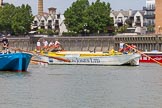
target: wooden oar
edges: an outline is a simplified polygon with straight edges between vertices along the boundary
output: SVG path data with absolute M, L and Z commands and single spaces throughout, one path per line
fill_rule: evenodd
M 65 58 L 53 56 L 50 56 L 39 53 L 37 56 L 38 56 L 38 55 L 47 57 L 55 59 L 61 61 L 68 62 L 72 62 L 70 60 Z M 34 54 L 36 55 L 35 52 Z M 33 53 L 33 52 L 32 51 L 32 53 Z
M 10 48 L 17 51 L 21 51 L 31 53 L 34 55 L 38 56 L 38 55 L 47 57 L 51 58 L 62 61 L 67 62 L 72 62 L 68 59 L 62 58 L 60 57 L 50 56 L 42 54 L 38 53 L 40 54 L 36 53 L 34 53 L 30 51 L 22 50 L 24 49 L 14 48 Z
M 31 59 L 31 61 L 43 63 L 45 63 L 50 64 L 47 62 L 39 60 Z
M 33 55 L 37 56 L 39 56 L 34 53 L 35 52 L 24 50 L 19 48 L 15 48 L 11 47 L 9 48 L 13 50 L 16 52 L 16 51 L 29 53 Z
M 131 49 L 135 50 L 139 53 L 145 56 L 146 57 L 147 57 L 157 63 L 162 66 L 162 63 L 161 63 L 147 55 L 133 47 L 127 44 L 125 44 L 126 46 L 131 48 Z
M 55 59 L 66 62 L 72 62 L 68 59 L 67 59 L 59 57 L 52 56 L 42 55 L 43 56 L 44 56 Z

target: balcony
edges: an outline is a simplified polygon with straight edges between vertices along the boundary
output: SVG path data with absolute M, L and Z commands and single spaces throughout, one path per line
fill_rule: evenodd
M 141 20 L 136 20 L 135 23 L 141 23 Z
M 57 14 L 57 19 L 60 19 L 60 14 Z
M 38 26 L 38 24 L 37 23 L 33 23 L 32 26 Z
M 135 23 L 136 26 L 141 26 L 141 20 L 136 20 Z
M 123 23 L 123 20 L 122 19 L 118 19 L 118 21 L 117 19 L 115 23 Z
M 155 7 L 147 7 L 146 6 L 145 11 L 155 11 Z
M 144 15 L 144 18 L 147 19 L 155 19 L 155 14 L 151 15 Z
M 52 20 L 48 20 L 46 26 L 52 26 Z
M 40 26 L 45 26 L 45 24 L 44 23 L 40 23 Z
M 46 26 L 52 26 L 52 23 L 47 23 Z
M 55 20 L 55 25 L 59 25 L 59 20 Z
M 154 28 L 155 24 L 153 23 L 152 23 L 146 22 L 148 23 L 144 23 L 144 26 L 148 27 L 149 26 L 153 26 Z

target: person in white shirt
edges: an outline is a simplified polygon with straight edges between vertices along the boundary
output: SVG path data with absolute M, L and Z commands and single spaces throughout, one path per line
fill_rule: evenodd
M 39 38 L 37 42 L 36 50 L 39 51 L 41 50 L 41 43 Z
M 55 46 L 60 45 L 60 42 L 56 40 L 55 42 Z
M 119 46 L 119 52 L 123 52 L 124 50 L 124 44 L 121 40 Z
M 56 40 L 54 46 L 56 49 L 60 50 L 64 50 L 64 49 L 61 44 L 58 40 Z
M 47 51 L 48 45 L 48 41 L 44 39 L 43 40 L 43 50 Z
M 51 41 L 50 40 L 49 47 L 51 47 L 55 44 L 53 43 L 55 42 Z

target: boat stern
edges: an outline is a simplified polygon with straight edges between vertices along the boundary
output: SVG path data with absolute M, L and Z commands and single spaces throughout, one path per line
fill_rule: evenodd
M 140 61 L 141 54 L 135 53 L 133 54 L 132 55 L 132 59 L 129 59 L 131 60 L 127 63 L 130 64 L 132 66 L 139 66 L 140 64 L 139 59 Z

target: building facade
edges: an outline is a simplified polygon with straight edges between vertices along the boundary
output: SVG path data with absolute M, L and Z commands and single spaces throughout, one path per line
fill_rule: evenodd
M 144 14 L 145 12 L 141 10 L 132 10 L 124 11 L 126 10 L 122 10 L 118 11 L 113 11 L 110 13 L 110 17 L 112 17 L 114 21 L 114 26 L 118 27 L 123 25 L 127 23 L 125 22 L 129 21 L 127 20 L 131 21 L 131 24 L 128 26 L 133 27 L 143 27 L 144 25 Z
M 162 7 L 161 3 L 162 1 L 162 0 L 146 0 L 146 4 L 144 8 L 143 6 L 143 10 L 129 10 L 129 13 L 128 11 L 126 12 L 130 14 L 126 14 L 128 15 L 127 18 L 133 23 L 128 26 L 137 27 L 137 26 L 140 27 L 146 27 L 147 29 L 147 33 L 154 33 L 156 29 L 156 33 L 159 33 L 160 30 L 162 33 L 161 29 L 162 31 L 162 25 L 159 24 L 159 22 L 162 22 L 162 21 L 159 21 L 158 17 L 160 18 L 162 17 L 159 12 L 161 11 L 162 12 L 162 10 L 159 9 Z M 121 10 L 119 11 L 114 14 L 113 10 L 111 16 L 113 17 L 114 21 L 114 25 L 117 26 L 117 21 L 114 20 L 118 20 L 118 16 L 117 18 L 118 13 L 120 13 L 124 15 L 122 11 Z M 157 23 L 155 28 L 155 13 L 156 15 L 156 20 L 157 18 L 156 23 Z M 128 21 L 126 20 L 121 20 L 124 21 Z M 156 10 L 155 12 L 155 8 L 157 8 Z M 124 19 L 124 17 L 121 18 Z M 124 25 L 124 22 L 123 23 Z M 158 24 L 160 25 L 157 25 Z
M 37 30 L 42 29 L 47 30 L 51 30 L 60 35 L 62 35 L 63 32 L 67 32 L 66 25 L 65 27 L 64 21 L 65 17 L 64 19 L 64 15 L 61 14 L 56 12 L 56 8 L 50 7 L 52 8 L 48 8 L 48 13 L 43 12 L 43 0 L 38 0 L 38 14 L 34 16 L 33 24 L 31 26 L 31 30 L 33 30 L 29 33 L 35 33 Z
M 145 20 L 145 26 L 148 26 L 146 27 L 150 26 L 154 26 L 155 24 L 155 0 L 146 0 L 146 7 L 144 8 L 145 12 L 144 18 Z
M 128 27 L 125 32 L 124 35 L 135 35 L 142 34 L 140 35 L 146 34 L 147 29 L 146 28 L 144 25 L 144 17 L 145 11 L 141 10 L 129 10 L 127 11 L 122 10 L 118 11 L 113 11 L 110 13 L 110 17 L 112 17 L 114 21 L 114 26 L 118 28 L 124 26 L 124 25 L 128 25 Z M 123 35 L 123 33 L 121 34 L 117 34 L 119 35 Z
M 112 17 L 114 22 L 114 26 L 117 27 L 124 25 L 126 20 L 128 19 L 130 15 L 129 11 L 122 10 L 118 11 L 113 11 L 115 10 L 111 11 L 110 16 L 111 17 Z
M 59 33 L 57 34 L 62 35 L 63 32 L 67 32 L 66 25 L 65 27 L 64 21 L 65 17 L 64 19 L 64 15 L 58 13 L 57 15 L 56 10 L 56 8 L 50 7 L 52 8 L 47 9 L 50 11 L 47 13 L 43 13 L 43 15 L 39 15 L 39 14 L 34 17 L 33 23 L 31 27 L 32 31 L 37 31 L 38 29 L 53 30 L 53 31 Z
M 162 34 L 162 0 L 156 0 L 155 3 L 156 8 L 155 13 L 155 30 L 156 34 Z
M 135 14 L 132 14 L 133 20 L 133 27 L 144 27 L 144 13 L 146 13 L 142 10 L 138 10 L 131 12 Z

